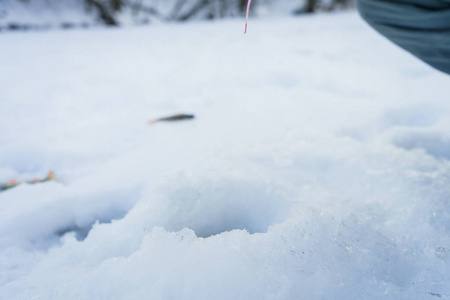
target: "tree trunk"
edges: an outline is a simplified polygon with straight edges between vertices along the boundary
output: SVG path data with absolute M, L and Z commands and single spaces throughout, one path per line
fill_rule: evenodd
M 318 3 L 318 1 L 316 0 L 307 0 L 306 4 L 302 7 L 294 11 L 294 14 L 298 15 L 299 14 L 304 14 L 313 13 L 315 10 Z
M 120 11 L 122 9 L 123 5 L 122 0 L 111 0 L 111 4 L 110 4 L 114 12 L 115 11 Z
M 197 3 L 190 11 L 183 15 L 177 18 L 178 21 L 186 21 L 194 16 L 203 9 L 207 6 L 213 1 L 211 0 L 199 0 Z
M 225 17 L 227 15 L 228 11 L 227 0 L 220 0 L 220 15 L 221 17 Z
M 247 1 L 249 0 L 240 0 L 239 3 L 239 10 L 244 13 L 246 12 Z
M 103 4 L 96 0 L 85 0 L 86 3 L 88 7 L 92 7 L 96 9 L 98 13 L 99 17 L 102 21 L 105 24 L 109 26 L 117 26 L 118 24 L 108 9 L 108 8 L 103 5 Z

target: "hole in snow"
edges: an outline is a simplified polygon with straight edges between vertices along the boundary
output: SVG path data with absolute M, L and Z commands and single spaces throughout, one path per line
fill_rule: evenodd
M 80 227 L 73 225 L 75 226 L 70 226 L 60 229 L 56 230 L 55 234 L 59 237 L 63 236 L 70 233 L 74 233 L 75 237 L 78 241 L 83 241 L 87 236 L 92 228 L 92 225 L 85 227 Z
M 61 237 L 72 232 L 78 241 L 82 241 L 86 238 L 93 227 L 95 223 L 102 224 L 106 224 L 110 223 L 114 220 L 118 220 L 124 218 L 128 211 L 129 210 L 110 210 L 112 211 L 107 211 L 103 214 L 100 214 L 89 220 L 86 224 L 82 225 L 72 224 L 67 224 L 59 229 L 57 229 L 54 233 L 57 237 Z
M 287 218 L 291 205 L 283 194 L 283 190 L 280 186 L 262 181 L 230 180 L 231 179 L 213 180 L 202 182 L 195 182 L 182 178 L 177 178 L 176 183 L 172 182 L 163 188 L 161 194 L 156 197 L 152 197 L 150 206 L 152 225 L 165 227 L 168 231 L 178 231 L 184 228 L 193 229 L 199 237 L 207 237 L 236 229 L 244 229 L 252 233 L 259 233 L 266 232 L 271 225 L 281 222 Z
M 139 199 L 140 190 L 130 189 L 114 189 L 100 193 L 87 191 L 61 197 L 59 192 L 51 193 L 49 188 L 30 187 L 25 185 L 10 193 L 25 204 L 28 198 L 36 200 L 33 207 L 27 211 L 23 212 L 19 210 L 15 213 L 11 213 L 9 218 L 0 222 L 0 233 L 9 246 L 16 246 L 29 249 L 44 250 L 59 244 L 61 237 L 71 232 L 78 240 L 84 240 L 87 236 L 95 223 L 108 223 L 114 220 L 123 218 Z M 4 230 L 9 227 L 14 227 L 14 231 Z

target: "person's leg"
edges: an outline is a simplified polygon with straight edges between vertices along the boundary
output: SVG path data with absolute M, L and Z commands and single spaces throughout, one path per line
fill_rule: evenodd
M 362 17 L 379 32 L 395 43 L 437 69 L 450 74 L 450 0 L 357 0 L 357 7 Z

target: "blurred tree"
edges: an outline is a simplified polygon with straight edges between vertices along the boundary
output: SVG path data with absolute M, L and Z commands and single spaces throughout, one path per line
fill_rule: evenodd
M 105 24 L 110 26 L 114 26 L 118 25 L 118 23 L 115 18 L 114 15 L 116 10 L 116 6 L 115 5 L 119 4 L 117 8 L 121 9 L 121 0 L 110 0 L 111 2 L 109 3 L 105 1 L 95 0 L 84 0 L 88 9 L 97 11 L 98 16 L 101 21 Z
M 294 12 L 296 14 L 308 13 L 312 13 L 314 12 L 318 1 L 316 0 L 307 0 L 303 7 L 302 7 Z
M 181 21 L 185 21 L 190 19 L 204 9 L 212 2 L 215 0 L 198 0 L 196 4 L 195 5 L 191 7 L 191 9 L 177 18 L 176 20 Z
M 239 16 L 245 14 L 247 3 L 248 0 L 32 0 L 7 0 L 11 3 L 15 2 L 18 4 L 16 8 L 32 10 L 35 7 L 42 6 L 42 11 L 46 10 L 52 10 L 53 6 L 61 8 L 67 4 L 68 8 L 75 2 L 83 6 L 90 16 L 94 16 L 95 21 L 110 26 L 115 26 L 119 25 L 121 20 L 132 18 L 135 23 L 147 23 L 154 19 L 158 19 L 162 21 L 186 21 L 194 18 L 201 19 L 210 19 Z M 351 6 L 353 0 L 302 0 L 300 8 L 296 9 L 293 13 L 298 14 L 312 13 L 319 10 L 324 11 L 330 11 L 338 8 Z M 252 11 L 259 5 L 268 9 L 280 7 L 288 7 L 291 11 L 300 0 L 255 0 L 252 6 Z M 29 24 L 19 19 L 8 23 L 0 24 L 0 28 L 33 28 L 34 24 Z M 0 4 L 0 22 L 8 13 L 7 9 L 2 10 Z M 76 24 L 62 21 L 61 26 L 65 28 L 76 26 Z M 6 0 L 0 0 L 1 3 Z M 89 22 L 82 24 L 89 24 Z
M 110 4 L 114 12 L 115 11 L 120 11 L 122 9 L 123 5 L 123 4 L 122 0 L 111 0 L 111 3 Z
M 203 12 L 210 19 L 221 17 L 232 16 L 238 12 L 245 13 L 247 4 L 247 0 L 198 0 L 194 1 L 184 0 L 177 0 L 174 5 L 171 13 L 169 19 L 179 21 L 185 21 L 190 19 Z
M 339 7 L 346 8 L 351 7 L 353 3 L 353 0 L 332 0 L 328 3 L 325 3 L 320 0 L 306 0 L 304 4 L 299 8 L 295 10 L 294 9 L 294 14 L 307 14 L 316 12 L 317 10 L 332 11 Z
M 239 3 L 239 8 L 241 12 L 245 12 L 246 11 L 247 1 L 249 0 L 240 0 Z

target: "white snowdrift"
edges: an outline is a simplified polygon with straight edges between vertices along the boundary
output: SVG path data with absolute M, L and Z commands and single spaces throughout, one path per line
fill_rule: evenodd
M 297 19 L 271 19 L 251 20 L 248 35 L 242 36 L 243 22 L 200 23 L 178 26 L 1 35 L 0 82 L 0 180 L 33 178 L 54 169 L 59 181 L 18 187 L 0 193 L 0 299 L 430 299 L 450 297 L 450 206 L 449 79 L 386 42 L 363 23 L 354 13 Z M 196 113 L 196 120 L 170 124 L 146 125 L 147 120 L 180 112 Z

